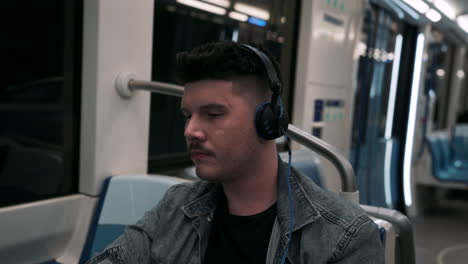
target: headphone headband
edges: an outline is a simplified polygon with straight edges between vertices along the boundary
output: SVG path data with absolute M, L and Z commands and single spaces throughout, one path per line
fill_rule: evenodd
M 241 46 L 246 48 L 253 52 L 254 52 L 261 61 L 266 71 L 270 87 L 270 88 L 275 95 L 280 95 L 282 91 L 281 86 L 282 88 L 282 86 L 275 68 L 272 62 L 265 53 L 254 47 L 246 44 L 241 44 Z

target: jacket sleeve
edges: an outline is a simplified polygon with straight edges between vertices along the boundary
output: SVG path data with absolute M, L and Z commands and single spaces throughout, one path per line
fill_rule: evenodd
M 329 263 L 342 264 L 352 264 L 356 263 L 365 264 L 384 264 L 385 260 L 384 249 L 379 235 L 378 228 L 367 216 L 367 220 L 358 225 L 355 230 L 348 235 L 342 238 L 338 246 L 343 248 L 340 254 L 332 261 Z
M 145 214 L 136 224 L 127 226 L 123 234 L 110 244 L 104 251 L 90 259 L 86 264 L 147 264 L 151 263 L 151 247 L 153 239 L 151 235 L 157 227 L 160 217 L 166 206 L 169 194 L 176 188 L 173 185 L 166 193 L 162 200 L 154 208 L 147 212 Z

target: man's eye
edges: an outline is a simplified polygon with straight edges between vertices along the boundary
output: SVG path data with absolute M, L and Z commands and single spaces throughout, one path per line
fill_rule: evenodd
M 213 117 L 219 117 L 225 114 L 221 113 L 208 113 L 208 116 L 215 118 Z

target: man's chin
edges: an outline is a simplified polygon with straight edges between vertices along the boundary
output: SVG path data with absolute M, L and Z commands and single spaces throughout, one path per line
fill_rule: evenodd
M 219 174 L 215 170 L 211 168 L 207 168 L 203 166 L 196 166 L 196 174 L 199 178 L 209 182 L 217 183 L 221 181 L 221 178 Z

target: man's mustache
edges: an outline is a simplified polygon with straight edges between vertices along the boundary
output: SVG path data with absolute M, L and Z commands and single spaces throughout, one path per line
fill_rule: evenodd
M 210 155 L 214 155 L 214 152 L 204 147 L 198 142 L 191 142 L 188 148 L 188 152 L 189 154 L 193 152 L 200 152 L 204 154 Z

